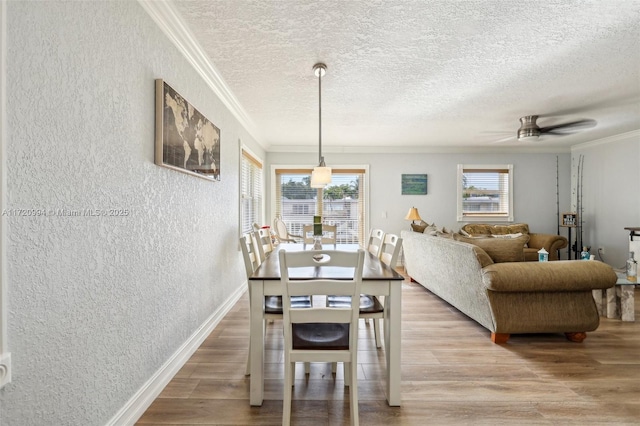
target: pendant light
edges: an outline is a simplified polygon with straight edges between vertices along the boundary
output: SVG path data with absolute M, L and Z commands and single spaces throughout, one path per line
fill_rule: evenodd
M 315 167 L 311 175 L 311 179 L 310 186 L 313 188 L 323 188 L 331 182 L 331 175 L 332 171 L 330 167 L 327 167 L 324 161 L 324 157 L 322 155 L 322 142 L 321 95 L 321 81 L 326 72 L 326 65 L 322 63 L 318 63 L 313 66 L 314 74 L 318 77 L 319 85 L 319 163 L 317 167 Z

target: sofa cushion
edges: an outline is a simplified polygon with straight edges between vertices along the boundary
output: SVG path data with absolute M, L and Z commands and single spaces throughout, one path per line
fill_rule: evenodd
M 525 235 L 515 238 L 506 238 L 478 237 L 474 238 L 466 237 L 460 234 L 452 234 L 455 240 L 464 242 L 475 245 L 483 249 L 491 258 L 495 263 L 510 262 L 519 262 L 524 261 L 524 245 L 529 241 L 529 236 Z

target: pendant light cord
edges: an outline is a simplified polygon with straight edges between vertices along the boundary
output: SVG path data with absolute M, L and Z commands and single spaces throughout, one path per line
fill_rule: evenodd
M 325 167 L 324 160 L 322 154 L 322 118 L 321 95 L 321 91 L 322 69 L 318 69 L 319 87 L 319 164 L 321 167 Z

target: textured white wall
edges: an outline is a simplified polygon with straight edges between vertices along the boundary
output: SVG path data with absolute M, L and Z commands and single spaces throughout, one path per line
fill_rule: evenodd
M 13 359 L 13 381 L 0 391 L 0 423 L 4 426 L 45 425 L 104 425 L 162 365 L 244 281 L 238 246 L 238 139 L 249 144 L 256 153 L 263 153 L 136 1 L 100 2 L 8 2 L 8 52 L 7 61 L 8 113 L 7 146 L 8 209 L 129 209 L 128 217 L 66 217 L 62 216 L 8 217 L 8 343 Z M 221 129 L 221 182 L 212 182 L 156 166 L 154 162 L 154 78 L 163 78 Z
M 597 247 L 604 247 L 605 252 L 602 256 L 603 260 L 615 268 L 624 269 L 629 249 L 629 232 L 624 227 L 640 227 L 640 198 L 637 193 L 640 186 L 640 132 L 636 131 L 628 134 L 575 147 L 572 151 L 573 172 L 572 177 L 572 193 L 581 187 L 583 214 L 583 245 L 592 246 L 591 253 L 597 254 Z M 583 176 L 580 185 L 577 181 L 577 164 L 581 154 L 583 158 Z M 640 253 L 636 253 L 636 258 L 640 258 Z M 575 205 L 575 196 L 572 201 Z
M 384 229 L 388 232 L 399 233 L 401 229 L 408 229 L 410 223 L 403 219 L 411 206 L 417 207 L 423 220 L 458 231 L 463 223 L 457 222 L 456 185 L 457 164 L 514 164 L 514 201 L 515 221 L 528 223 L 532 232 L 557 233 L 556 182 L 556 158 L 558 158 L 559 174 L 560 211 L 566 211 L 569 205 L 570 171 L 570 154 L 380 154 L 361 153 L 357 154 L 336 154 L 326 153 L 325 158 L 327 165 L 336 166 L 343 164 L 370 164 L 370 227 Z M 401 177 L 402 173 L 426 173 L 428 177 L 428 195 L 401 195 Z M 277 165 L 296 164 L 313 166 L 314 154 L 300 154 L 268 153 L 268 163 Z

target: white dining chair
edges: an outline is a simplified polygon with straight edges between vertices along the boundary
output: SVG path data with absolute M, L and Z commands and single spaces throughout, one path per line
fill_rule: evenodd
M 382 335 L 381 322 L 384 317 L 384 305 L 379 296 L 364 294 L 360 294 L 359 316 L 366 322 L 370 319 L 373 323 L 374 333 L 376 348 L 382 348 Z M 384 234 L 382 242 L 378 251 L 382 262 L 394 268 L 401 248 L 402 239 L 393 234 Z M 340 307 L 350 303 L 348 298 L 335 295 L 332 295 L 327 298 L 327 306 L 334 307 Z M 335 364 L 332 369 L 335 373 L 336 368 Z
M 271 238 L 271 231 L 267 228 L 260 228 L 254 231 L 254 237 L 256 244 L 258 255 L 261 263 L 264 262 L 265 258 L 273 252 L 274 248 Z
M 288 252 L 283 248 L 279 253 L 279 260 L 283 290 L 284 370 L 283 425 L 289 425 L 291 420 L 292 393 L 295 377 L 295 362 L 343 362 L 345 366 L 345 386 L 349 386 L 351 425 L 358 425 L 357 353 L 359 306 L 355 302 L 348 307 L 334 308 L 323 306 L 300 309 L 292 305 L 289 301 L 291 296 L 313 295 L 326 296 L 331 294 L 348 297 L 357 302 L 361 287 L 365 251 L 360 249 L 356 252 L 351 252 L 332 250 Z M 295 268 L 320 268 L 326 267 L 341 268 L 351 272 L 350 279 L 333 280 L 317 278 L 313 279 L 296 279 Z
M 381 244 L 380 257 L 381 261 L 389 266 L 394 269 L 395 269 L 399 255 L 402 245 L 402 238 L 401 238 L 394 234 L 385 234 L 382 245 Z
M 370 318 L 373 322 L 374 326 L 374 332 L 377 348 L 382 348 L 382 331 L 381 323 L 384 318 L 384 300 L 380 301 L 380 296 L 368 295 L 361 295 L 360 317 L 366 319 Z M 394 269 L 402 246 L 402 239 L 394 234 L 385 233 L 379 255 L 382 262 Z
M 296 243 L 302 241 L 302 236 L 289 233 L 288 229 L 285 223 L 279 215 L 274 220 L 274 232 L 277 239 L 279 243 Z
M 240 244 L 244 262 L 247 280 L 260 265 L 260 261 L 256 242 L 254 233 L 245 233 L 240 238 Z M 264 314 L 263 319 L 272 321 L 283 317 L 282 300 L 282 296 L 265 296 L 264 307 Z M 305 307 L 311 307 L 311 299 L 308 297 L 296 297 L 294 300 L 294 306 L 302 308 Z M 250 375 L 250 357 L 251 349 L 249 346 L 249 355 L 247 359 L 245 375 Z M 249 299 L 250 299 L 251 287 L 248 282 Z
M 380 252 L 384 238 L 385 232 L 381 229 L 371 229 L 367 242 L 366 247 L 367 251 L 368 251 L 376 257 L 380 257 Z
M 254 235 L 251 231 L 243 234 L 240 238 L 240 244 L 241 250 L 243 257 L 247 279 L 250 277 L 260 264 L 259 256 L 256 249 L 256 245 L 254 242 Z

